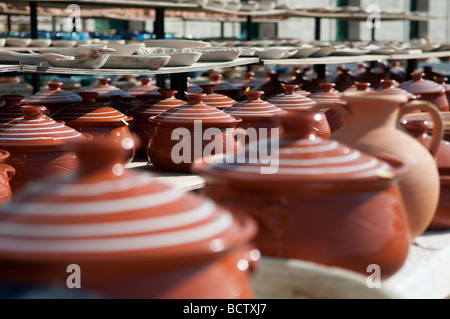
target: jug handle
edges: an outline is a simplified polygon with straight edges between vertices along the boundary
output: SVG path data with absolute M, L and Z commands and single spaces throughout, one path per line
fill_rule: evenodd
M 429 150 L 432 156 L 436 158 L 444 132 L 443 121 L 439 108 L 432 103 L 427 101 L 414 101 L 404 104 L 400 106 L 400 118 L 406 114 L 416 112 L 418 109 L 419 111 L 429 113 L 433 122 L 433 128 Z
M 15 175 L 15 169 L 11 166 L 7 164 L 1 164 L 1 167 L 4 173 L 5 173 L 8 180 L 8 182 L 12 180 Z
M 338 113 L 344 120 L 344 122 L 347 118 L 351 117 L 351 113 L 349 109 L 346 107 L 346 103 L 317 103 L 312 106 L 310 110 L 313 112 L 325 112 L 327 108 L 328 109 L 332 110 Z

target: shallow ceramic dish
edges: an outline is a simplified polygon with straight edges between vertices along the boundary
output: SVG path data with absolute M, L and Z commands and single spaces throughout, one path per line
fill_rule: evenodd
M 297 50 L 296 49 L 277 47 L 270 47 L 266 48 L 258 48 L 254 54 L 258 56 L 262 59 L 282 59 L 290 57 L 296 54 Z
M 205 61 L 212 62 L 210 61 L 216 62 L 233 61 L 239 57 L 243 51 L 239 48 L 216 47 L 212 47 L 210 48 L 199 48 L 195 49 L 202 53 L 201 57 L 200 57 L 199 61 Z
M 158 69 L 165 66 L 171 58 L 169 55 L 120 55 L 112 54 L 103 66 L 103 68 L 109 68 L 113 69 L 117 68 L 128 69 Z
M 298 46 L 297 51 L 293 56 L 292 54 L 292 58 L 305 58 L 310 56 L 314 53 L 320 50 L 320 48 L 312 47 L 299 47 Z
M 0 47 L 1 47 L 5 46 L 6 42 L 6 39 L 4 38 L 0 38 Z
M 124 44 L 116 43 L 108 43 L 107 46 L 109 48 L 115 49 L 114 55 L 131 55 L 135 53 L 140 49 L 145 48 L 145 44 L 143 43 Z
M 73 61 L 75 57 L 62 55 L 61 54 L 49 53 L 44 54 L 34 53 L 23 53 L 4 50 L 0 50 L 0 61 L 19 61 L 25 64 L 37 64 L 46 61 L 48 62 L 53 61 Z
M 332 46 L 318 46 L 319 50 L 309 56 L 310 57 L 323 57 L 328 56 L 337 50 L 336 49 L 336 48 Z
M 365 55 L 369 53 L 371 51 L 367 50 L 355 49 L 351 48 L 347 48 L 345 49 L 340 49 L 336 50 L 332 53 L 330 54 L 333 56 L 356 56 Z
M 73 68 L 78 68 L 97 69 L 103 66 L 108 59 L 115 50 L 110 48 L 90 47 L 76 47 L 72 48 L 44 48 L 39 50 L 40 52 L 45 53 L 57 53 L 65 55 L 73 56 L 75 59 L 72 61 L 51 61 L 47 62 L 54 67 Z
M 144 41 L 145 45 L 148 47 L 161 47 L 170 48 L 181 49 L 185 48 L 208 47 L 212 47 L 211 43 L 203 41 L 190 40 L 176 39 L 154 39 L 152 40 L 148 40 Z
M 30 43 L 30 47 L 48 47 L 52 44 L 52 40 L 50 39 L 32 39 Z
M 19 47 L 25 47 L 29 46 L 31 42 L 31 38 L 27 38 L 11 37 L 7 37 L 6 40 L 6 46 Z
M 254 56 L 257 49 L 253 47 L 239 47 L 242 49 L 241 56 Z
M 135 53 L 138 55 L 151 55 L 149 56 L 158 55 L 166 55 L 170 56 L 170 59 L 166 66 L 170 67 L 181 66 L 189 66 L 195 63 L 199 60 L 202 55 L 202 53 L 195 50 L 187 49 L 162 48 L 158 47 L 155 47 L 153 48 L 146 48 L 140 49 Z
M 53 40 L 52 42 L 52 46 L 57 47 L 73 47 L 77 44 L 77 40 Z
M 79 39 L 81 40 L 76 40 L 76 46 L 87 45 L 89 45 L 93 43 L 92 39 Z

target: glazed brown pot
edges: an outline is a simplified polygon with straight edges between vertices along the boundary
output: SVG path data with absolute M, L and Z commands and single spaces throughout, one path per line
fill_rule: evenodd
M 450 228 L 450 170 L 450 142 L 443 140 L 441 140 L 436 156 L 436 160 L 440 177 L 440 194 L 438 206 L 435 214 L 430 224 L 429 229 L 446 229 Z M 402 127 L 428 149 L 432 147 L 431 143 L 432 139 L 428 132 L 430 128 L 427 122 L 423 120 L 409 120 L 406 116 L 402 121 Z
M 69 126 L 80 132 L 92 135 L 98 135 L 111 139 L 117 143 L 127 145 L 128 149 L 127 155 L 124 159 L 124 163 L 130 163 L 135 155 L 136 146 L 135 141 L 128 127 L 133 118 L 124 114 L 113 108 L 104 104 L 97 102 L 99 94 L 95 92 L 79 92 L 82 98 L 82 102 L 73 105 L 62 110 L 55 114 L 54 119 L 63 121 Z
M 257 267 L 260 254 L 250 242 L 257 232 L 256 222 L 246 216 L 234 215 L 210 200 L 195 194 L 181 191 L 156 181 L 151 173 L 124 169 L 120 161 L 125 156 L 116 143 L 111 144 L 109 140 L 99 140 L 74 146 L 81 163 L 79 171 L 52 179 L 44 179 L 30 186 L 23 195 L 0 209 L 0 282 L 12 285 L 42 285 L 68 289 L 68 266 L 74 264 L 81 268 L 81 287 L 77 291 L 98 294 L 104 298 L 121 299 L 207 299 L 243 299 L 255 297 L 250 284 L 251 271 Z
M 261 79 L 259 79 L 255 78 L 255 73 L 253 72 L 248 72 L 244 74 L 244 79 L 236 84 L 237 87 L 245 91 L 248 87 L 251 89 L 258 87 L 264 83 Z
M 106 105 L 111 107 L 126 115 L 129 115 L 138 105 L 133 102 L 134 98 L 133 97 L 129 97 L 118 95 L 110 95 L 110 100 Z
M 131 129 L 139 138 L 141 142 L 139 147 L 137 148 L 137 152 L 143 157 L 147 158 L 148 145 L 153 133 L 153 125 L 149 120 L 150 117 L 156 116 L 174 107 L 187 104 L 188 102 L 175 98 L 175 94 L 179 91 L 171 89 L 160 88 L 157 92 L 161 95 L 157 98 L 151 99 L 133 110 L 130 114 L 134 119 L 131 125 Z
M 241 118 L 236 118 L 228 114 L 223 111 L 203 103 L 203 98 L 207 95 L 202 93 L 188 93 L 187 96 L 189 103 L 185 105 L 174 107 L 156 116 L 149 119 L 153 126 L 153 133 L 148 145 L 148 160 L 158 168 L 166 171 L 179 172 L 190 172 L 191 165 L 196 161 L 200 161 L 205 155 L 212 155 L 224 153 L 229 154 L 233 154 L 241 145 L 235 140 L 236 126 L 241 122 Z
M 10 157 L 10 153 L 4 150 L 0 150 L 0 203 L 11 200 L 13 197 L 11 188 L 10 183 L 14 177 L 15 173 L 15 168 L 10 165 L 6 164 L 6 163 Z
M 282 83 L 279 78 L 279 74 L 277 73 L 271 73 L 269 74 L 270 80 L 266 82 L 258 87 L 253 89 L 255 91 L 263 91 L 264 93 L 265 94 L 261 97 L 266 100 L 278 94 L 280 94 L 284 93 L 284 89 L 283 88 Z
M 241 133 L 250 129 L 254 129 L 258 139 L 271 136 L 273 129 L 279 129 L 279 125 L 274 120 L 274 115 L 287 112 L 261 98 L 265 93 L 262 91 L 248 91 L 243 93 L 246 95 L 247 99 L 241 102 L 239 102 L 224 110 L 226 113 L 239 118 L 243 121 L 237 126 L 242 129 Z
M 200 86 L 206 95 L 203 100 L 204 103 L 213 107 L 215 107 L 219 109 L 224 109 L 230 107 L 238 102 L 236 102 L 236 101 L 227 96 L 223 94 L 221 94 L 215 93 L 215 88 L 218 87 L 214 84 L 204 84 Z
M 48 91 L 42 91 L 35 94 L 30 97 L 23 100 L 22 104 L 30 105 L 34 105 L 45 106 L 47 109 L 47 114 L 51 116 L 62 108 L 72 104 L 80 102 L 82 100 L 80 96 L 74 93 L 67 91 L 61 89 L 63 82 L 47 82 L 48 87 Z
M 0 126 L 0 148 L 9 152 L 11 155 L 7 162 L 14 167 L 16 172 L 14 177 L 10 183 L 13 194 L 20 190 L 31 181 L 37 180 L 45 177 L 72 171 L 78 169 L 79 165 L 77 156 L 69 150 L 67 143 L 77 141 L 85 141 L 88 137 L 73 129 L 44 115 L 46 109 L 44 106 L 30 105 L 25 105 L 20 108 L 25 115 Z
M 284 86 L 285 93 L 275 96 L 267 100 L 270 103 L 278 107 L 283 110 L 292 112 L 309 110 L 316 102 L 309 98 L 296 93 L 296 90 L 299 86 L 290 84 Z M 326 118 L 324 112 L 319 112 L 315 115 L 317 115 L 316 123 L 313 128 L 314 133 L 321 137 L 327 137 L 331 134 L 330 127 Z
M 0 107 L 0 123 L 4 123 L 15 119 L 19 117 L 23 116 L 23 112 L 21 110 L 21 102 L 25 99 L 24 96 L 20 95 L 2 95 L 2 99 L 4 100 L 4 104 Z
M 449 111 L 449 104 L 446 93 L 445 88 L 441 85 L 433 81 L 423 79 L 423 73 L 412 73 L 413 80 L 409 82 L 405 82 L 401 87 L 410 93 L 421 96 L 418 99 L 425 101 L 429 101 L 438 107 L 441 111 L 445 112 Z
M 421 113 L 410 114 L 406 114 L 403 118 L 409 121 L 427 121 L 428 125 L 429 128 L 428 133 L 432 132 L 434 124 L 433 125 L 433 120 L 429 114 L 428 113 L 420 112 Z M 441 118 L 442 116 L 443 122 L 444 132 L 443 139 L 450 142 L 450 112 L 440 112 Z
M 320 138 L 310 134 L 314 121 L 315 112 L 302 112 L 284 115 L 280 118 L 284 132 L 279 141 L 279 150 L 272 155 L 279 165 L 272 170 L 272 163 L 260 161 L 251 162 L 252 147 L 239 153 L 241 161 L 217 164 L 205 163 L 195 164 L 193 170 L 206 180 L 202 193 L 234 212 L 250 214 L 258 222 L 259 230 L 254 242 L 264 256 L 305 260 L 336 267 L 340 267 L 366 274 L 367 266 L 374 263 L 380 266 L 384 277 L 390 276 L 402 266 L 406 258 L 411 242 L 407 218 L 397 183 L 408 169 L 402 163 L 394 160 L 379 160 L 333 140 Z
M 385 94 L 402 94 L 407 96 L 410 101 L 417 100 L 420 95 L 418 96 L 411 93 L 401 88 L 395 86 L 395 81 L 393 80 L 385 79 L 380 81 L 380 88 L 375 91 Z
M 242 100 L 242 96 L 243 94 L 242 89 L 231 83 L 227 81 L 224 81 L 223 78 L 222 74 L 218 73 L 213 73 L 209 75 L 210 81 L 210 82 L 204 84 L 211 84 L 216 86 L 214 90 L 215 93 L 224 95 L 236 101 Z M 201 94 L 204 90 L 200 87 L 199 86 Z M 188 93 L 194 93 L 193 89 Z
M 346 69 L 342 69 L 341 73 L 337 76 L 334 82 L 336 85 L 335 89 L 341 92 L 343 92 L 354 85 L 355 83 L 353 79 L 353 77 L 350 73 L 350 70 Z
M 150 98 L 152 98 L 160 95 L 158 91 L 159 87 L 154 85 L 150 84 L 150 78 L 140 78 L 141 85 L 130 89 L 126 92 L 133 97 L 133 101 L 132 102 L 136 104 L 140 104 L 143 103 Z
M 377 92 L 345 92 L 341 98 L 348 103 L 345 107 L 340 104 L 318 105 L 317 109 L 329 107 L 340 113 L 344 121 L 343 127 L 333 133 L 330 137 L 368 154 L 378 157 L 389 157 L 405 163 L 411 168 L 399 184 L 407 211 L 412 237 L 420 236 L 428 227 L 436 211 L 439 199 L 439 174 L 435 159 L 443 131 L 440 113 L 436 106 L 428 102 L 422 101 L 415 101 L 408 103 L 408 96 L 400 94 L 381 94 Z M 431 150 L 427 150 L 421 143 L 401 129 L 399 118 L 400 113 L 414 112 L 418 109 L 428 113 L 436 122 Z

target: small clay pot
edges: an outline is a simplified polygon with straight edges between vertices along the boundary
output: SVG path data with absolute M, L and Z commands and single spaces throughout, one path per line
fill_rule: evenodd
M 202 93 L 187 93 L 188 104 L 172 108 L 156 116 L 149 119 L 153 126 L 153 134 L 148 145 L 148 160 L 158 168 L 162 170 L 174 172 L 190 172 L 191 165 L 196 161 L 200 161 L 205 155 L 233 154 L 241 146 L 235 139 L 236 127 L 242 120 L 234 117 L 223 111 L 203 103 L 203 98 L 207 95 Z
M 111 107 L 126 115 L 128 115 L 138 106 L 132 101 L 136 100 L 132 97 L 128 97 L 120 95 L 110 95 L 110 100 L 106 105 Z
M 380 81 L 380 87 L 375 91 L 377 92 L 385 94 L 402 94 L 407 96 L 409 100 L 410 101 L 417 100 L 420 95 L 419 96 L 411 93 L 399 87 L 396 87 L 394 83 L 396 81 L 388 79 L 384 79 Z
M 405 82 L 401 87 L 407 91 L 411 93 L 416 95 L 420 95 L 419 100 L 428 101 L 432 103 L 438 107 L 442 112 L 446 112 L 450 110 L 445 88 L 441 85 L 433 81 L 423 79 L 424 73 L 412 73 L 413 80 L 409 82 Z
M 14 177 L 10 183 L 13 194 L 17 192 L 30 182 L 48 176 L 52 176 L 70 171 L 74 171 L 79 168 L 78 158 L 74 153 L 69 150 L 68 143 L 88 140 L 87 136 L 45 115 L 46 107 L 34 105 L 25 105 L 21 107 L 24 116 L 12 120 L 0 126 L 0 148 L 9 152 L 10 154 L 8 161 L 14 168 L 16 172 Z
M 131 95 L 115 86 L 110 84 L 111 80 L 110 78 L 102 78 L 98 79 L 99 84 L 89 89 L 84 91 L 85 92 L 94 92 L 98 93 L 98 97 L 96 99 L 97 102 L 102 103 L 106 103 L 110 101 L 110 96 L 113 95 L 120 95 L 126 97 L 131 97 Z
M 354 85 L 355 83 L 353 79 L 353 77 L 350 73 L 350 70 L 346 69 L 342 69 L 341 73 L 337 76 L 334 82 L 336 84 L 335 89 L 341 92 L 343 92 Z
M 204 103 L 217 108 L 220 109 L 224 109 L 230 107 L 238 102 L 236 102 L 236 101 L 227 96 L 223 94 L 214 93 L 217 86 L 214 84 L 203 84 L 199 86 L 203 89 L 203 91 L 206 95 L 206 96 L 203 100 Z
M 154 96 L 159 96 L 159 92 L 157 91 L 160 87 L 150 84 L 150 78 L 140 78 L 141 85 L 130 89 L 126 92 L 133 97 L 133 101 L 132 102 L 136 104 L 140 104 L 151 98 L 156 97 Z
M 24 96 L 20 95 L 2 95 L 2 99 L 4 100 L 4 104 L 0 107 L 0 123 L 4 123 L 15 119 L 24 115 L 21 109 L 22 102 L 25 98 Z
M 214 90 L 215 93 L 221 94 L 227 96 L 232 99 L 236 101 L 241 100 L 242 98 L 242 89 L 231 83 L 227 81 L 224 81 L 223 78 L 222 74 L 218 73 L 211 73 L 209 77 L 210 81 L 204 84 L 211 84 L 216 86 Z M 203 90 L 200 86 L 201 93 L 203 93 Z M 188 91 L 189 93 L 193 93 L 193 91 Z
M 263 80 L 262 80 L 255 78 L 255 73 L 253 72 L 248 72 L 244 74 L 244 79 L 236 84 L 237 87 L 243 90 L 245 90 L 248 88 L 252 89 L 258 87 L 264 83 Z

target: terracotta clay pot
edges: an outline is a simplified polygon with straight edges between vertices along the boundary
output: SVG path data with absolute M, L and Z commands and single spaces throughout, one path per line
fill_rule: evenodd
M 445 88 L 441 85 L 433 81 L 423 79 L 423 73 L 412 73 L 413 80 L 409 82 L 406 82 L 400 87 L 411 93 L 416 95 L 420 95 L 419 99 L 424 101 L 428 101 L 432 103 L 438 107 L 441 111 L 445 112 L 449 111 L 449 103 L 446 95 Z
M 242 99 L 242 89 L 231 83 L 227 81 L 224 81 L 223 78 L 222 74 L 218 73 L 212 73 L 209 75 L 210 81 L 207 83 L 203 83 L 206 84 L 211 84 L 216 86 L 214 90 L 214 92 L 220 94 L 225 95 L 234 100 L 237 101 Z M 203 93 L 203 88 L 202 90 L 200 86 L 201 91 L 199 91 Z
M 433 120 L 428 113 L 426 113 L 420 112 L 422 113 L 407 114 L 402 117 L 402 119 L 410 121 L 426 121 L 428 125 L 429 129 L 428 133 L 432 132 L 433 128 L 434 125 Z M 443 122 L 444 132 L 443 139 L 450 142 L 450 112 L 440 112 L 441 118 L 442 116 Z
M 199 86 L 203 89 L 203 91 L 206 95 L 206 96 L 203 100 L 204 103 L 211 106 L 215 107 L 219 109 L 224 109 L 229 107 L 237 103 L 236 101 L 225 95 L 216 93 L 215 92 L 216 85 L 212 84 L 204 84 Z
M 128 127 L 133 118 L 124 114 L 113 108 L 104 104 L 97 102 L 99 95 L 95 92 L 79 92 L 80 96 L 82 97 L 82 101 L 64 109 L 55 114 L 54 119 L 64 121 L 67 125 L 74 128 L 80 132 L 96 136 L 97 135 L 112 139 L 114 142 L 128 146 L 127 156 L 123 160 L 125 164 L 131 162 L 135 155 L 136 148 L 134 139 Z
M 134 98 L 132 102 L 138 104 L 140 104 L 144 102 L 150 98 L 157 96 L 159 96 L 159 92 L 157 91 L 160 87 L 150 84 L 150 78 L 140 78 L 141 85 L 130 89 L 126 92 Z
M 21 110 L 21 102 L 25 99 L 24 96 L 20 95 L 2 95 L 2 99 L 4 100 L 4 104 L 0 107 L 0 123 L 4 123 L 15 119 L 19 117 L 23 116 L 23 112 Z
M 285 93 L 272 97 L 267 101 L 283 110 L 292 112 L 309 110 L 316 102 L 309 98 L 296 93 L 297 85 L 284 85 Z M 324 112 L 319 112 L 315 114 L 317 115 L 316 122 L 313 128 L 312 132 L 316 134 L 321 137 L 328 137 L 331 133 L 329 125 Z
M 128 115 L 138 106 L 132 101 L 136 100 L 132 97 L 128 97 L 120 95 L 110 95 L 110 100 L 106 105 L 111 107 L 126 115 Z
M 263 91 L 264 93 L 265 94 L 261 97 L 266 100 L 278 94 L 280 94 L 284 93 L 283 84 L 280 80 L 279 78 L 279 74 L 277 73 L 272 73 L 268 76 L 270 76 L 270 80 L 258 87 L 253 89 L 255 91 Z
M 14 177 L 15 173 L 15 168 L 10 165 L 6 164 L 6 163 L 10 157 L 10 153 L 4 150 L 0 150 L 0 203 L 11 200 L 13 197 L 11 188 L 10 183 Z
M 437 77 L 435 80 L 435 82 L 443 86 L 444 87 L 448 102 L 449 100 L 450 102 L 450 85 L 446 82 L 448 82 L 448 78 L 446 77 Z
M 340 267 L 366 274 L 367 265 L 375 263 L 383 269 L 382 276 L 388 277 L 397 271 L 405 262 L 411 241 L 405 210 L 398 186 L 398 182 L 408 169 L 402 163 L 394 160 L 380 160 L 331 139 L 323 139 L 310 134 L 314 122 L 315 112 L 289 113 L 280 117 L 283 133 L 280 140 L 270 140 L 280 147 L 270 158 L 278 160 L 276 166 L 265 158 L 252 162 L 255 145 L 237 154 L 238 161 L 218 164 L 205 163 L 195 164 L 193 170 L 206 180 L 202 193 L 235 212 L 250 214 L 258 222 L 259 230 L 254 242 L 264 256 L 305 260 L 336 267 Z
M 153 126 L 153 133 L 148 145 L 148 158 L 150 162 L 160 169 L 173 172 L 190 172 L 190 167 L 195 161 L 199 161 L 205 156 L 225 153 L 232 154 L 241 146 L 235 139 L 236 127 L 242 120 L 234 117 L 223 111 L 203 103 L 203 99 L 207 94 L 188 93 L 187 96 L 189 103 L 185 105 L 174 107 L 156 116 L 148 119 Z
M 245 90 L 249 87 L 251 89 L 258 87 L 264 83 L 262 80 L 255 78 L 255 73 L 253 72 L 248 72 L 244 74 L 244 79 L 236 84 L 237 87 L 243 90 Z
M 412 237 L 420 236 L 429 225 L 436 211 L 439 198 L 439 174 L 434 156 L 437 154 L 437 149 L 442 138 L 442 119 L 438 110 L 432 103 L 421 101 L 408 102 L 407 96 L 399 94 L 382 94 L 375 92 L 348 92 L 343 94 L 341 98 L 348 103 L 345 107 L 340 104 L 319 105 L 312 108 L 320 109 L 329 107 L 340 113 L 344 121 L 342 128 L 332 133 L 331 138 L 335 139 L 350 146 L 377 157 L 390 157 L 403 162 L 410 167 L 410 171 L 405 176 L 400 183 L 400 187 L 407 211 Z M 400 125 L 399 117 L 400 111 L 404 114 L 419 109 L 429 113 L 433 120 L 437 122 L 433 136 L 432 150 L 428 151 L 423 145 L 404 131 L 399 129 Z
M 60 89 L 64 82 L 47 82 L 48 87 L 48 91 L 41 91 L 22 101 L 22 104 L 33 105 L 45 106 L 47 109 L 47 114 L 51 116 L 62 108 L 72 104 L 80 102 L 82 100 L 80 96 L 74 93 Z
M 13 194 L 20 190 L 31 181 L 58 174 L 73 171 L 79 168 L 78 158 L 74 153 L 69 150 L 68 143 L 85 140 L 89 138 L 74 129 L 52 119 L 44 114 L 46 110 L 45 106 L 29 105 L 25 105 L 20 108 L 24 115 L 0 126 L 0 148 L 9 152 L 11 155 L 7 162 L 13 166 L 16 172 L 15 176 L 10 183 Z
M 32 185 L 17 199 L 0 209 L 0 282 L 14 285 L 51 286 L 68 290 L 68 265 L 75 264 L 81 268 L 81 292 L 99 294 L 102 298 L 123 299 L 238 299 L 255 298 L 250 282 L 251 271 L 257 267 L 260 254 L 250 242 L 257 230 L 255 222 L 248 217 L 235 215 L 211 201 L 198 195 L 181 191 L 156 181 L 153 174 L 124 169 L 121 162 L 124 155 L 115 142 L 112 146 L 106 139 L 76 145 L 75 150 L 81 162 L 80 171 L 50 179 L 45 179 Z
M 350 70 L 346 69 L 342 69 L 341 73 L 337 76 L 334 82 L 336 84 L 335 89 L 341 92 L 343 92 L 354 85 L 355 83 L 353 79 L 353 77 L 350 73 Z
M 315 87 L 315 84 L 311 81 L 304 78 L 304 72 L 299 71 L 295 73 L 295 78 L 287 83 L 288 84 L 298 85 L 300 89 L 300 87 L 304 90 L 311 93 L 310 89 Z
M 365 72 L 358 75 L 355 79 L 355 81 L 362 82 L 367 82 L 371 84 L 371 85 L 374 89 L 378 89 L 380 86 L 380 82 L 382 78 L 381 74 L 379 73 L 372 72 L 371 68 L 368 64 L 365 68 Z
M 141 156 L 147 157 L 148 145 L 153 134 L 153 124 L 149 120 L 150 117 L 156 116 L 174 107 L 187 104 L 188 102 L 175 98 L 175 94 L 179 91 L 171 89 L 160 88 L 158 91 L 160 95 L 160 98 L 148 100 L 148 101 L 135 109 L 130 114 L 134 119 L 131 125 L 132 132 L 136 133 L 141 142 L 137 150 Z
M 239 133 L 242 134 L 249 130 L 254 130 L 258 139 L 271 136 L 273 129 L 279 129 L 278 123 L 274 122 L 274 115 L 285 113 L 285 111 L 267 101 L 260 99 L 264 95 L 264 91 L 248 91 L 243 93 L 247 96 L 247 99 L 232 106 L 224 110 L 226 113 L 239 118 L 243 121 L 237 126 L 243 130 Z
M 319 92 L 313 93 L 308 97 L 317 103 L 337 103 L 346 104 L 341 98 L 342 93 L 334 89 L 335 85 L 334 83 L 320 83 L 321 91 Z M 332 109 L 324 110 L 327 121 L 330 127 L 330 131 L 333 132 L 337 130 L 342 127 L 343 121 L 340 114 Z
M 437 210 L 429 227 L 429 229 L 446 229 L 450 228 L 450 177 L 450 142 L 443 140 L 441 140 L 436 157 L 436 161 L 440 176 L 440 185 L 441 183 L 439 203 Z M 408 117 L 404 117 L 402 120 L 402 127 L 428 149 L 432 148 L 432 139 L 428 132 L 431 131 L 427 121 L 421 120 L 408 119 Z
M 109 102 L 110 100 L 110 96 L 113 95 L 120 95 L 126 97 L 131 97 L 131 95 L 115 86 L 110 84 L 111 79 L 109 78 L 101 78 L 99 79 L 98 80 L 99 84 L 90 88 L 90 89 L 83 91 L 86 92 L 94 92 L 98 93 L 98 97 L 96 98 L 97 102 L 104 103 Z
M 416 100 L 419 96 L 413 94 L 401 88 L 394 85 L 394 80 L 385 79 L 380 81 L 380 87 L 375 91 L 377 92 L 385 94 L 397 94 L 406 95 L 410 101 Z

